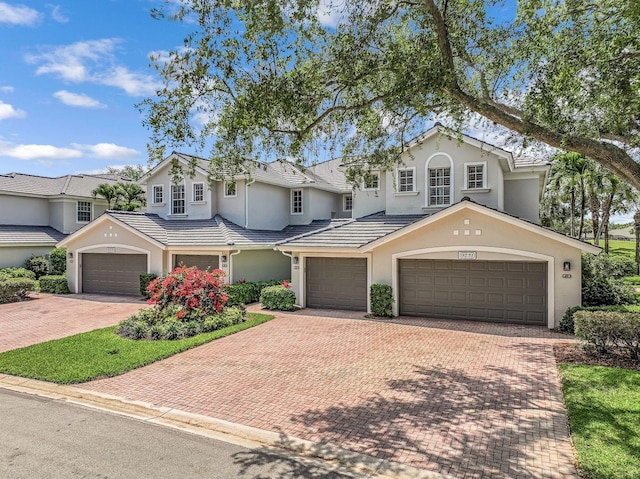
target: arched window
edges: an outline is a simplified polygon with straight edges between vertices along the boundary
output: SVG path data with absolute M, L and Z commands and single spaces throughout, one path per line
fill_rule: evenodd
M 426 165 L 426 172 L 425 176 L 427 185 L 426 186 L 427 197 L 426 201 L 428 206 L 434 207 L 451 205 L 454 201 L 453 188 L 454 181 L 453 174 L 453 162 L 450 156 L 444 153 L 437 153 L 428 158 Z

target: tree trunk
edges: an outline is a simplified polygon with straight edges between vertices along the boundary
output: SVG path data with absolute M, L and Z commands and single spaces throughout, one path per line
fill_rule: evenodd
M 637 274 L 640 274 L 640 210 L 637 210 L 634 216 L 634 226 L 635 240 L 636 242 L 635 247 L 635 254 L 636 268 Z
M 604 250 L 606 254 L 609 254 L 609 227 L 608 222 L 606 223 L 603 222 L 604 226 Z
M 570 230 L 570 236 L 575 237 L 575 219 L 576 207 L 575 188 L 572 187 L 571 191 L 570 202 L 571 217 Z
M 600 201 L 596 193 L 592 193 L 590 196 L 590 207 L 593 233 L 594 237 L 594 245 L 598 246 L 600 238 Z
M 584 228 L 584 223 L 586 211 L 586 197 L 584 184 L 584 180 L 581 175 L 580 182 L 581 193 L 580 216 L 580 221 L 578 238 L 582 240 Z

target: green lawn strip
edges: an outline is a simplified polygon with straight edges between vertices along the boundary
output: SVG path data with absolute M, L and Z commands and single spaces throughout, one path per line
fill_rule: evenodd
M 561 364 L 560 369 L 563 379 L 563 390 L 565 402 L 568 412 L 571 431 L 578 458 L 579 467 L 582 477 L 589 479 L 640 479 L 640 371 L 617 368 L 568 364 Z
M 256 313 L 247 313 L 248 321 L 222 329 L 181 340 L 137 341 L 120 337 L 114 333 L 115 326 L 100 329 L 5 352 L 0 354 L 0 373 L 42 380 L 62 384 L 69 384 L 85 382 L 98 378 L 115 376 L 211 341 L 258 325 L 270 320 L 274 316 Z

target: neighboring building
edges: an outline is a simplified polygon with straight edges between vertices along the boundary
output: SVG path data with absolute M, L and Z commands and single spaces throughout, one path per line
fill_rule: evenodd
M 395 314 L 555 326 L 567 306 L 581 303 L 580 252 L 599 253 L 597 248 L 539 226 L 538 206 L 549 168 L 545 163 L 515 161 L 510 153 L 468 137 L 452 138 L 438 125 L 409 145 L 400 165 L 393 171 L 372 171 L 355 190 L 346 184 L 341 160 L 333 160 L 302 170 L 288 163 L 248 163 L 246 171 L 220 181 L 209 179 L 206 160 L 198 160 L 193 176 L 172 182 L 172 164 L 189 165 L 194 158 L 175 152 L 140 180 L 147 187 L 148 214 L 108 213 L 59 243 L 69 249 L 68 272 L 72 291 L 137 293 L 140 272 L 165 273 L 178 263 L 224 269 L 229 281 L 291 278 L 299 306 L 367 311 L 369 303 L 369 286 L 375 282 L 393 285 Z
M 55 245 L 67 235 L 77 230 L 102 214 L 107 209 L 107 203 L 104 199 L 92 197 L 91 191 L 102 183 L 115 183 L 122 180 L 111 175 L 68 175 L 54 178 L 16 173 L 0 175 L 0 267 L 11 266 L 21 266 L 29 256 L 47 254 Z

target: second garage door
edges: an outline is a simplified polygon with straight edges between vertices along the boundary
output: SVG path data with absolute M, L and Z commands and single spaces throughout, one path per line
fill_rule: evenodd
M 178 254 L 174 256 L 174 268 L 182 264 L 187 267 L 191 267 L 195 266 L 199 269 L 212 271 L 219 267 L 219 257 L 216 255 L 200 255 Z
M 407 260 L 399 261 L 400 307 L 400 314 L 449 319 L 459 319 L 542 325 L 547 325 L 547 264 L 539 262 L 429 260 Z
M 367 311 L 367 266 L 366 259 L 354 258 L 318 258 L 306 258 L 306 307 Z
M 140 273 L 147 273 L 147 256 L 143 254 L 108 254 L 82 253 L 82 291 L 86 293 L 103 293 L 140 295 Z

